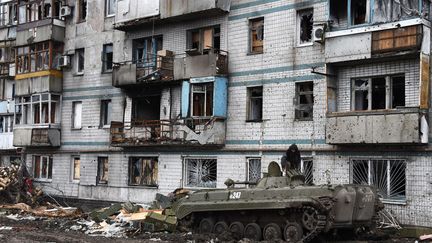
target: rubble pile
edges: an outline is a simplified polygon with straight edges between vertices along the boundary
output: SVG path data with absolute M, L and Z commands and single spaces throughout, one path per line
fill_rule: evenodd
M 12 164 L 7 167 L 0 167 L 0 203 L 7 203 L 11 204 L 20 203 L 26 203 L 30 205 L 34 205 L 43 194 L 42 189 L 33 187 L 33 180 L 28 175 L 27 169 L 19 164 Z
M 15 184 L 16 184 L 17 180 L 18 180 L 18 176 L 17 176 L 20 165 L 12 165 L 9 167 L 0 167 L 0 191 L 4 191 L 10 189 L 8 188 Z

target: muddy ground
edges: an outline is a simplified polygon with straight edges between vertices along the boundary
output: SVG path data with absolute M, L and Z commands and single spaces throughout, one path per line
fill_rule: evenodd
M 0 242 L 17 243 L 62 242 L 93 242 L 97 243 L 116 242 L 174 242 L 178 243 L 183 242 L 235 242 L 230 240 L 228 236 L 221 239 L 216 237 L 187 233 L 142 233 L 126 238 L 109 238 L 98 236 L 91 236 L 84 233 L 85 232 L 71 230 L 71 227 L 76 224 L 76 221 L 64 219 L 48 219 L 24 220 L 13 220 L 8 218 L 4 215 L 0 215 Z M 360 239 L 328 239 L 322 240 L 319 242 L 383 242 L 387 243 L 394 242 L 415 242 L 415 239 L 401 239 L 393 235 L 394 238 L 383 237 L 374 240 Z M 251 241 L 243 240 L 245 243 Z

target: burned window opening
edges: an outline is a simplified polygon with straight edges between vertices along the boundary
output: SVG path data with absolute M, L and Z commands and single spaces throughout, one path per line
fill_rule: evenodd
M 78 0 L 78 18 L 77 20 L 78 22 L 82 22 L 86 21 L 87 13 L 87 0 Z
M 100 184 L 107 184 L 108 182 L 108 157 L 98 157 L 98 166 L 97 183 Z
M 247 88 L 248 102 L 248 112 L 247 121 L 262 121 L 263 105 L 263 87 L 261 86 L 259 87 L 251 87 Z
M 100 117 L 100 127 L 109 126 L 111 123 L 111 114 L 112 104 L 111 100 L 101 100 Z
M 369 0 L 357 0 L 355 1 L 351 0 L 351 24 L 353 25 L 357 25 L 364 24 L 368 22 L 369 22 L 369 7 L 370 9 L 369 3 L 370 5 Z
M 405 107 L 405 77 L 402 75 L 398 76 L 389 76 L 369 78 L 361 78 L 353 80 L 352 97 L 352 110 L 356 111 L 369 110 L 394 109 L 398 107 Z
M 185 170 L 186 187 L 197 187 L 212 188 L 216 188 L 217 176 L 217 159 L 195 158 L 185 158 L 185 166 L 186 172 Z
M 249 52 L 253 54 L 258 54 L 263 53 L 264 41 L 264 18 L 256 18 L 258 19 L 253 19 L 249 20 Z
M 345 28 L 348 26 L 347 17 L 347 9 L 348 9 L 347 5 L 347 1 L 335 0 L 331 0 L 330 3 L 330 23 L 332 27 L 337 28 Z
M 157 186 L 158 178 L 158 158 L 154 157 L 129 157 L 129 185 L 140 186 L 149 186 L 153 187 Z
M 159 95 L 148 95 L 150 96 L 141 97 L 137 97 L 132 99 L 132 120 L 134 123 L 134 125 L 139 125 L 140 122 L 148 120 L 160 120 L 160 104 L 161 96 Z
M 373 185 L 377 187 L 378 193 L 382 198 L 383 200 L 400 201 L 404 201 L 406 198 L 406 164 L 405 160 L 395 159 L 388 160 L 386 159 L 352 159 L 352 184 L 369 185 Z
M 212 27 L 208 27 L 197 29 L 187 31 L 187 49 L 188 54 L 192 54 L 197 53 L 195 54 L 206 53 L 211 49 L 220 50 L 220 41 L 221 31 L 219 26 L 214 26 Z
M 304 44 L 313 42 L 312 41 L 313 21 L 313 9 L 307 9 L 298 12 L 298 25 L 299 44 Z
M 249 163 L 247 164 L 248 168 L 247 172 L 248 172 L 247 176 L 247 180 L 250 182 L 258 182 L 259 179 L 261 179 L 261 158 L 248 158 L 247 162 Z
M 313 118 L 313 107 L 314 103 L 313 90 L 313 81 L 309 81 L 307 82 L 300 82 L 295 84 L 296 91 L 295 102 L 295 119 L 300 120 L 312 120 Z

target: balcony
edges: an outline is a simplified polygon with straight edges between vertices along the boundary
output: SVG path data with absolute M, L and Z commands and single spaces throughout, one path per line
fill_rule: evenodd
M 188 20 L 195 18 L 217 16 L 229 12 L 231 4 L 231 0 L 202 0 L 198 1 L 194 0 L 128 0 L 126 1 L 118 1 L 117 6 L 117 10 L 115 16 L 115 28 L 121 30 L 127 31 L 135 29 L 140 26 L 149 25 L 154 22 L 158 24 L 171 21 Z
M 348 112 L 335 112 L 327 114 L 326 127 L 326 143 L 337 145 L 360 144 L 427 144 L 428 140 L 429 128 L 427 114 L 427 110 L 423 110 L 418 108 L 401 108 L 403 109 L 370 111 Z
M 347 30 L 338 30 L 325 33 L 325 57 L 326 63 L 335 63 L 353 61 L 361 61 L 365 59 L 369 59 L 386 57 L 390 57 L 413 54 L 418 54 L 420 50 L 427 54 L 429 42 L 427 41 L 423 43 L 423 33 L 429 33 L 430 29 L 425 25 L 423 25 L 422 20 L 420 18 L 377 25 L 365 26 Z M 353 46 L 352 43 L 358 43 Z
M 113 71 L 113 86 L 116 87 L 127 87 L 127 86 L 145 83 L 165 83 L 173 80 L 174 59 L 171 52 L 167 51 L 159 51 L 157 55 L 148 53 L 146 59 L 139 61 L 133 61 L 118 63 L 114 64 Z
M 48 18 L 42 20 L 30 22 L 18 25 L 17 29 L 16 40 L 16 45 L 21 46 L 28 45 L 32 43 L 37 43 L 51 40 L 59 42 L 64 42 L 65 34 L 65 22 L 62 20 L 52 18 Z
M 60 136 L 61 132 L 60 125 L 42 125 L 38 126 L 16 126 L 13 131 L 13 145 L 17 147 L 60 147 Z
M 189 50 L 187 56 L 183 58 L 179 58 L 175 59 L 174 64 L 174 79 L 177 80 L 205 77 L 227 75 L 228 73 L 228 56 L 227 52 L 221 51 L 213 51 L 213 50 L 203 54 L 199 53 L 194 50 Z
M 134 147 L 178 145 L 183 146 L 223 146 L 225 143 L 225 119 L 215 117 L 210 119 L 195 119 L 163 120 L 153 120 L 135 121 L 128 127 L 120 122 L 111 122 L 111 146 L 118 147 Z

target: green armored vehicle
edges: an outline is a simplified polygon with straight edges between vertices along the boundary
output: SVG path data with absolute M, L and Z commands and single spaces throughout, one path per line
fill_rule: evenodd
M 269 167 L 269 175 L 261 179 L 254 188 L 233 188 L 233 180 L 227 180 L 228 189 L 201 190 L 181 199 L 173 205 L 180 226 L 194 230 L 200 233 L 207 233 L 222 234 L 228 232 L 236 239 L 247 238 L 254 240 L 270 240 L 283 239 L 289 242 L 306 242 L 311 240 L 320 233 L 339 228 L 374 227 L 377 212 L 383 207 L 372 186 L 360 185 L 332 185 L 312 186 L 304 184 L 304 176 L 294 170 L 287 171 L 287 176 L 281 176 L 280 168 L 276 162 L 272 162 Z

